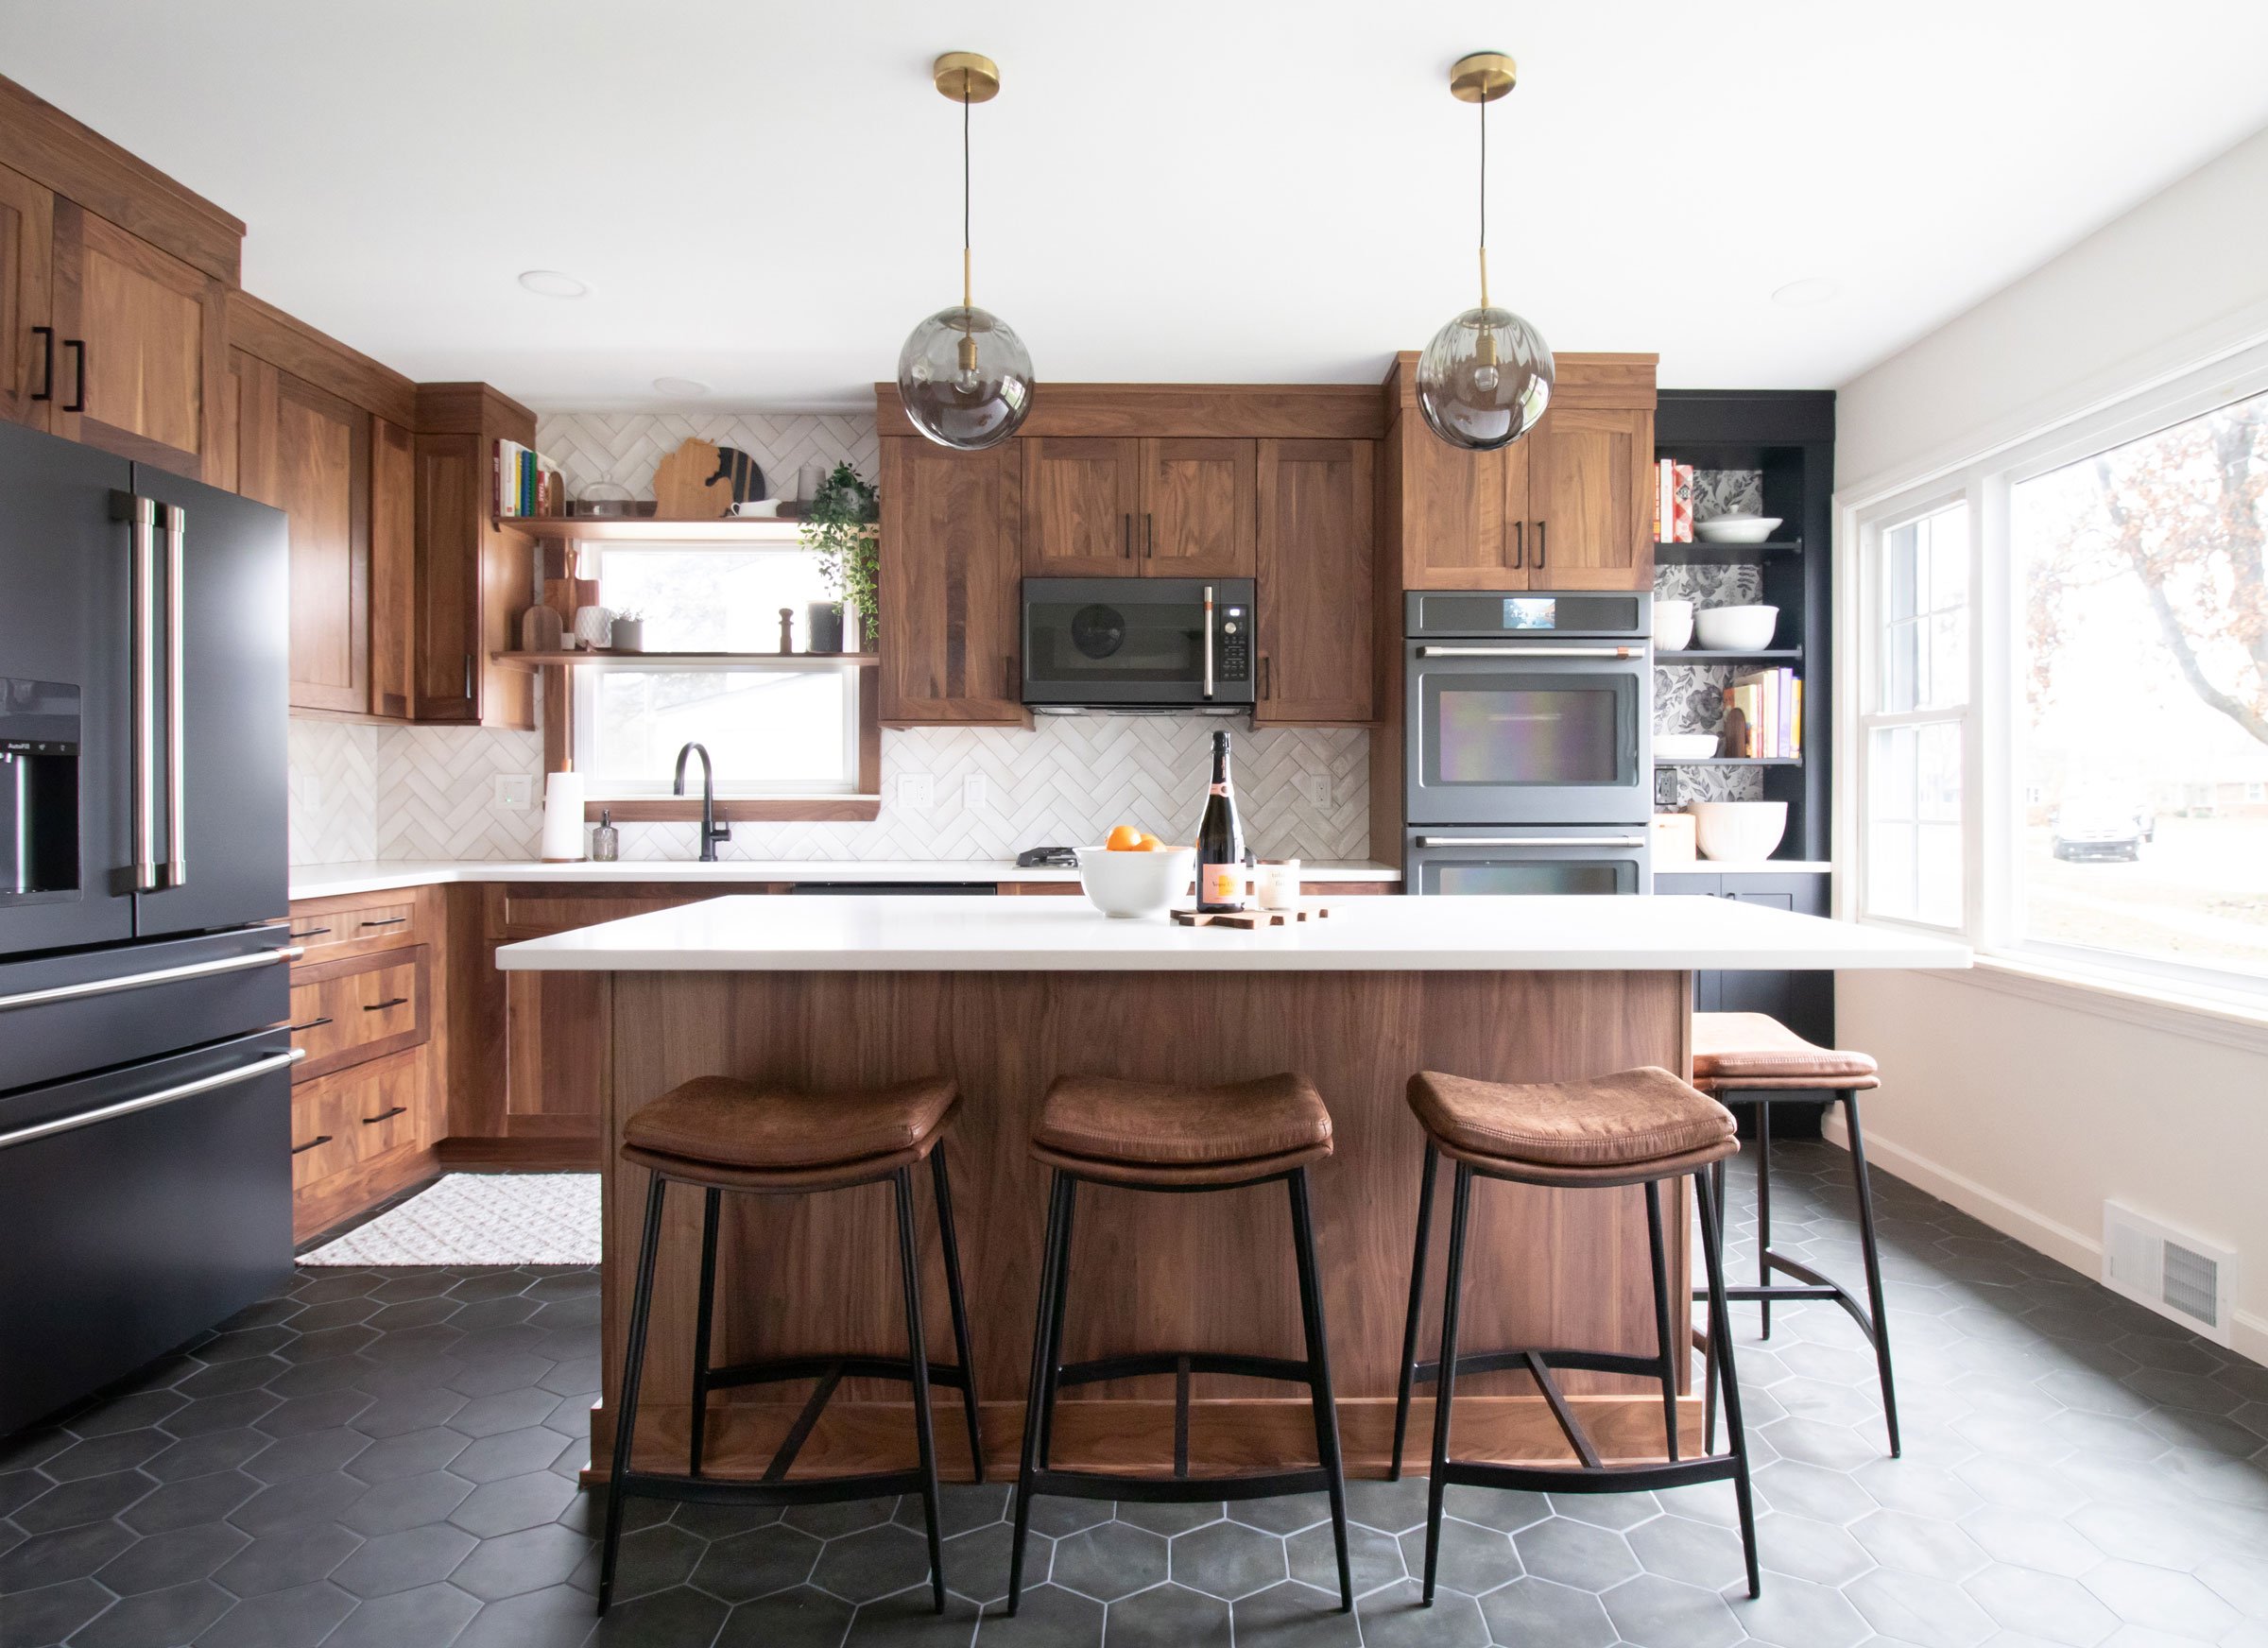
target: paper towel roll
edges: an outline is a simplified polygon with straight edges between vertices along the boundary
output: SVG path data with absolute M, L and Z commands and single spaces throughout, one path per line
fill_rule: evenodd
M 546 862 L 579 862 L 585 857 L 584 814 L 585 806 L 583 776 L 570 771 L 550 774 L 547 779 L 541 839 L 541 858 Z

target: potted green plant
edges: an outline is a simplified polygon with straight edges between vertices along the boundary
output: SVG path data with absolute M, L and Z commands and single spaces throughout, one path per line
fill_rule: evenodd
M 859 614 L 868 645 L 876 633 L 879 501 L 878 489 L 846 462 L 835 466 L 811 499 L 799 535 L 802 545 L 817 555 L 830 589 Z

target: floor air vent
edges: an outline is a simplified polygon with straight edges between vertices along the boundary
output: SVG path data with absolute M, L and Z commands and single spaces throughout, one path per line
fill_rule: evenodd
M 2163 1225 L 2116 1202 L 2105 1202 L 2103 1281 L 2113 1290 L 2225 1346 L 2230 1345 L 2230 1303 L 2235 1294 L 2235 1252 Z

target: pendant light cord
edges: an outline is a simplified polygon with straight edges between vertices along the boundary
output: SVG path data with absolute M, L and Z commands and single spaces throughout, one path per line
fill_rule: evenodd
M 1485 310 L 1488 305 L 1486 243 L 1486 167 L 1487 163 L 1486 117 L 1487 98 L 1480 100 L 1479 237 L 1479 259 L 1481 292 L 1481 305 Z
M 964 309 L 972 308 L 971 212 L 971 129 L 969 85 L 967 76 L 963 75 L 964 142 Z

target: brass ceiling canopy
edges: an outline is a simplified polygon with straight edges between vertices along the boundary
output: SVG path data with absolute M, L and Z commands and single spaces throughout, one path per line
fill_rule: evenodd
M 938 93 L 955 102 L 981 103 L 991 100 L 1000 91 L 999 70 L 991 59 L 977 53 L 955 51 L 940 55 L 933 63 L 933 79 Z
M 1456 99 L 1471 103 L 1492 102 L 1507 94 L 1517 84 L 1517 63 L 1510 55 L 1494 52 L 1482 52 L 1469 55 L 1457 60 L 1452 67 L 1450 88 Z M 945 60 L 939 60 L 940 72 Z

